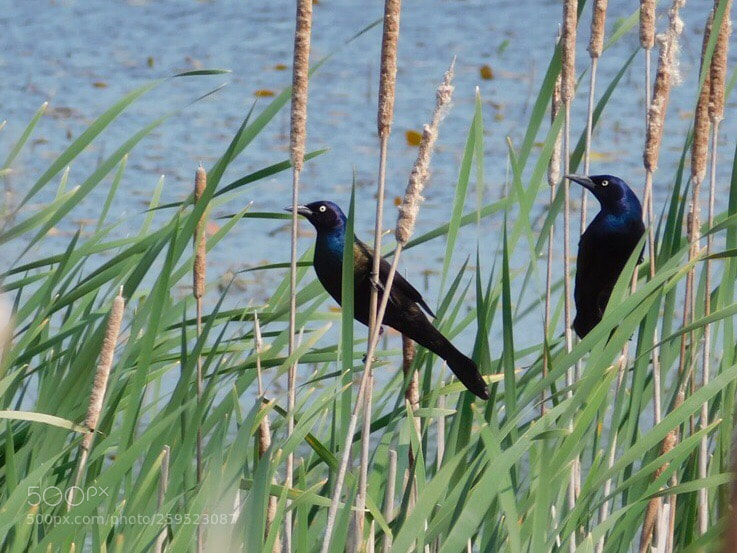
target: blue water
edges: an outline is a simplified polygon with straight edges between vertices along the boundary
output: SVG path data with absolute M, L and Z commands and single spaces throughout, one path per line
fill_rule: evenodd
M 224 83 L 228 86 L 166 122 L 132 152 L 111 217 L 121 221 L 117 235 L 136 234 L 157 180 L 164 174 L 163 202 L 180 200 L 190 193 L 196 163 L 201 160 L 208 166 L 222 153 L 254 101 L 256 90 L 280 91 L 291 82 L 293 2 L 195 1 L 6 1 L 0 20 L 1 120 L 8 120 L 0 135 L 0 152 L 7 152 L 43 101 L 50 102 L 49 110 L 7 180 L 9 202 L 17 201 L 50 163 L 96 117 L 127 92 L 154 79 L 197 68 L 230 68 L 230 75 L 180 79 L 166 83 L 134 104 L 71 166 L 70 187 L 80 183 L 129 136 L 149 121 Z M 447 221 L 477 86 L 480 90 L 486 129 L 483 184 L 472 181 L 467 210 L 476 204 L 476 187 L 480 185 L 485 203 L 501 197 L 508 174 L 506 137 L 519 146 L 551 53 L 560 18 L 561 3 L 551 1 L 405 0 L 402 12 L 396 113 L 388 163 L 387 228 L 394 226 L 393 198 L 402 194 L 417 150 L 406 143 L 405 131 L 420 129 L 432 110 L 435 89 L 452 57 L 457 56 L 454 108 L 442 127 L 416 232 L 421 233 Z M 311 81 L 308 123 L 308 149 L 330 148 L 328 153 L 306 164 L 301 195 L 304 200 L 329 199 L 346 205 L 355 174 L 358 205 L 357 233 L 367 241 L 371 235 L 378 149 L 375 128 L 380 26 L 343 48 L 345 40 L 381 16 L 384 2 L 320 0 L 314 10 L 313 60 L 337 51 Z M 643 58 L 640 54 L 624 77 L 594 136 L 592 172 L 620 174 L 641 194 L 644 177 L 641 159 L 644 105 Z M 680 66 L 684 84 L 672 93 L 656 188 L 656 209 L 662 208 L 692 115 L 703 24 L 710 3 L 691 2 L 682 13 L 685 23 Z M 282 222 L 242 221 L 209 257 L 208 276 L 210 284 L 230 273 L 264 263 L 284 261 L 289 257 L 288 232 Z M 288 157 L 288 110 L 283 110 L 231 166 L 224 183 Z M 291 175 L 285 173 L 253 185 L 213 216 L 231 213 L 252 200 L 256 211 L 277 210 L 290 202 Z M 97 188 L 61 227 L 27 254 L 29 259 L 61 250 L 79 224 L 88 227 L 95 222 L 108 188 Z M 421 287 L 427 286 L 431 305 L 435 302 L 439 277 L 422 272 L 441 268 L 445 245 L 438 240 L 404 254 L 402 271 Z M 482 221 L 480 230 L 465 229 L 454 255 L 454 267 L 480 246 L 486 272 L 499 245 L 502 217 Z M 600 94 L 638 45 L 636 27 L 601 57 L 599 76 Z M 233 301 L 258 304 L 267 300 L 276 280 L 274 273 L 243 274 Z M 720 188 L 726 189 L 735 134 L 734 102 L 729 103 L 722 131 L 723 162 L 719 168 Z M 584 129 L 587 85 L 585 78 L 573 106 L 573 131 L 576 136 Z M 581 72 L 590 63 L 586 50 L 590 13 L 585 9 L 580 29 L 578 68 Z M 607 30 L 631 13 L 634 3 L 611 2 Z M 523 242 L 512 260 L 513 269 L 524 269 L 530 261 Z M 33 200 L 43 204 L 53 199 L 58 177 Z M 478 69 L 486 63 L 493 67 L 494 79 L 482 81 Z M 312 231 L 305 226 L 301 252 L 311 243 Z M 263 97 L 256 104 L 257 113 L 271 100 Z M 23 213 L 31 214 L 38 204 L 31 202 Z M 174 294 L 187 294 L 186 281 Z M 725 193 L 718 196 L 718 205 L 725 206 Z M 542 189 L 540 211 L 548 196 Z

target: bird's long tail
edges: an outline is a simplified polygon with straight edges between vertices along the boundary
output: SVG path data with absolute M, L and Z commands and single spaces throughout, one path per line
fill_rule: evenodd
M 415 321 L 419 324 L 414 324 L 402 330 L 403 334 L 444 359 L 452 371 L 470 392 L 485 400 L 489 398 L 488 387 L 480 374 L 476 363 L 461 352 L 426 319 L 422 322 Z

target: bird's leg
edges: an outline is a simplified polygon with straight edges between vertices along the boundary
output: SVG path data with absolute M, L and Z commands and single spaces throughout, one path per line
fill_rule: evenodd
M 383 335 L 384 331 L 384 327 L 380 325 L 379 330 L 379 337 L 381 337 Z M 362 361 L 365 364 L 367 361 L 367 354 L 364 354 Z M 372 360 L 372 363 L 377 361 L 377 359 L 375 356 Z

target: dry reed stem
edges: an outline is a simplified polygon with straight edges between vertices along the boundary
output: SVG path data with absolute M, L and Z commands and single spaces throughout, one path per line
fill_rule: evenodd
M 395 99 L 397 64 L 397 47 L 399 35 L 401 4 L 401 0 L 386 0 L 384 10 L 379 91 L 378 114 L 377 121 L 379 137 L 384 137 L 390 134 L 393 117 Z
M 614 405 L 618 401 L 618 397 L 621 391 L 626 369 L 628 358 L 628 354 L 626 350 L 620 357 L 616 388 L 613 400 Z M 612 469 L 616 456 L 618 436 L 618 431 L 615 427 L 611 429 L 613 434 L 609 446 L 609 453 L 607 461 L 607 468 Z M 602 504 L 599 511 L 599 525 L 603 524 L 607 520 L 609 513 L 609 505 L 610 501 L 607 499 Z M 603 494 L 605 498 L 609 496 L 611 489 L 612 479 L 608 478 L 605 483 Z M 602 553 L 605 543 L 605 536 L 602 536 L 598 542 L 595 549 L 596 553 Z M 634 275 L 632 281 L 636 281 Z M 625 350 L 629 347 L 625 344 Z
M 590 40 L 588 50 L 591 58 L 597 58 L 602 54 L 605 32 L 606 10 L 607 10 L 608 0 L 595 0 L 593 8 Z
M 161 473 L 159 483 L 157 501 L 157 510 L 160 512 L 164 502 L 167 489 L 168 489 L 170 453 L 170 447 L 166 444 L 162 451 Z M 157 536 L 154 548 L 154 553 L 162 553 L 167 536 L 166 525 Z
M 297 255 L 298 219 L 297 207 L 299 199 L 299 189 L 300 173 L 303 166 L 305 149 L 308 96 L 309 64 L 312 18 L 312 0 L 297 0 L 296 5 L 293 64 L 290 130 L 290 156 L 293 170 L 291 235 L 290 272 L 290 300 L 288 352 L 290 356 L 295 350 L 296 320 Z M 287 432 L 290 437 L 294 430 L 294 412 L 296 400 L 296 381 L 297 359 L 288 369 L 288 402 Z M 285 515 L 285 547 L 288 552 L 292 550 L 292 510 L 288 509 Z M 285 485 L 291 489 L 293 480 L 294 453 L 287 454 L 286 466 Z
M 433 113 L 431 125 L 434 129 L 423 136 L 424 147 L 420 145 L 421 153 L 413 169 L 405 195 L 405 202 L 400 209 L 395 233 L 398 242 L 389 272 L 387 276 L 376 317 L 377 322 L 383 320 L 394 278 L 403 246 L 411 235 L 421 200 L 421 193 L 429 173 L 429 165 L 432 147 L 436 138 L 439 124 L 449 109 L 453 89 L 452 80 L 455 58 L 436 93 L 436 107 Z M 327 553 L 329 549 L 351 450 L 352 438 L 356 428 L 360 411 L 363 404 L 374 355 L 379 338 L 380 325 L 376 325 L 368 342 L 365 364 L 356 399 L 346 434 L 341 459 L 328 513 L 321 549 L 321 553 Z M 424 143 L 432 137 L 432 144 Z M 400 237 L 404 238 L 405 242 L 400 241 Z M 418 170 L 418 164 L 423 166 Z
M 395 234 L 398 244 L 406 244 L 413 232 L 420 205 L 423 200 L 422 192 L 429 177 L 429 167 L 440 124 L 450 109 L 454 87 L 452 83 L 454 73 L 455 57 L 436 92 L 436 105 L 429 125 L 423 126 L 423 134 L 419 149 L 418 155 L 412 170 L 402 203 L 399 208 L 399 214 Z
M 254 347 L 256 355 L 256 361 L 257 377 L 259 401 L 261 402 L 261 409 L 266 410 L 263 385 L 262 376 L 261 354 L 263 346 L 261 330 L 257 312 L 254 312 Z M 258 428 L 258 458 L 261 459 L 271 446 L 272 442 L 272 437 L 268 413 L 264 413 Z M 268 501 L 266 516 L 265 537 L 268 537 L 272 525 L 276 515 L 277 505 L 277 496 L 270 495 Z M 273 553 L 277 553 L 282 550 L 280 537 L 278 535 L 273 548 Z
M 396 483 L 397 469 L 397 463 L 398 459 L 396 450 L 390 448 L 388 458 L 388 463 L 385 498 L 383 512 L 386 521 L 389 523 L 393 520 L 394 510 L 394 500 Z M 385 533 L 382 549 L 382 553 L 387 553 L 391 550 L 392 540 L 391 535 Z
M 544 321 L 546 339 L 549 335 L 550 331 L 551 305 L 551 296 L 553 277 L 552 273 L 553 259 L 553 250 L 555 227 L 551 224 L 548 234 L 548 243 L 546 277 L 546 287 Z M 562 135 L 560 131 L 556 136 L 550 160 L 548 165 L 547 178 L 550 190 L 549 206 L 553 205 L 556 193 L 556 187 L 561 177 L 561 149 Z M 560 112 L 562 102 L 561 93 L 561 74 L 557 75 L 551 99 L 551 126 Z M 547 376 L 549 368 L 549 355 L 543 355 L 543 377 Z M 545 394 L 544 390 L 541 394 L 540 416 L 545 415 Z
M 372 400 L 374 380 L 373 374 L 371 372 L 367 378 L 366 392 L 364 398 L 364 405 L 359 472 L 359 493 L 356 500 L 355 551 L 362 550 L 365 519 L 366 493 L 368 478 L 368 471 L 370 447 L 371 421 Z
M 722 21 L 720 27 L 711 62 L 710 73 L 711 84 L 709 108 L 709 116 L 713 123 L 719 121 L 723 118 L 724 106 L 725 84 L 729 39 L 731 32 L 731 12 L 732 0 L 724 0 L 726 4 Z M 715 11 L 719 4 L 719 0 L 715 0 Z
M 90 431 L 84 435 L 80 447 L 80 453 L 74 483 L 74 487 L 81 484 L 87 461 L 92 444 L 102 408 L 105 394 L 122 321 L 125 304 L 122 294 L 122 286 L 115 298 L 108 318 L 100 355 L 89 399 L 84 425 Z M 68 509 L 72 504 L 68 503 Z
M 655 41 L 655 0 L 640 0 L 640 7 L 639 30 L 640 44 L 642 48 L 649 50 L 653 48 Z

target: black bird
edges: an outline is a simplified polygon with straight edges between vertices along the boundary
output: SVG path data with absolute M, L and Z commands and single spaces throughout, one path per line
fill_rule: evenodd
M 579 184 L 591 191 L 600 203 L 601 209 L 580 238 L 574 294 L 577 313 L 572 327 L 580 338 L 586 336 L 601 320 L 614 286 L 625 265 L 645 232 L 640 201 L 624 180 L 610 175 L 583 176 L 567 174 L 566 178 Z
M 488 389 L 479 372 L 476 364 L 452 345 L 430 322 L 422 310 L 434 317 L 433 313 L 418 291 L 400 275 L 396 272 L 382 324 L 389 326 L 443 358 L 457 377 L 472 393 L 483 399 L 489 399 Z M 319 201 L 297 207 L 297 212 L 306 218 L 315 227 L 317 234 L 313 265 L 319 280 L 331 296 L 340 304 L 342 292 L 342 266 L 346 226 L 346 216 L 335 203 L 328 201 Z M 364 243 L 354 237 L 354 317 L 363 324 L 368 324 L 371 290 L 371 272 L 374 252 Z M 382 258 L 380 265 L 379 286 L 385 283 L 390 269 L 389 263 Z

